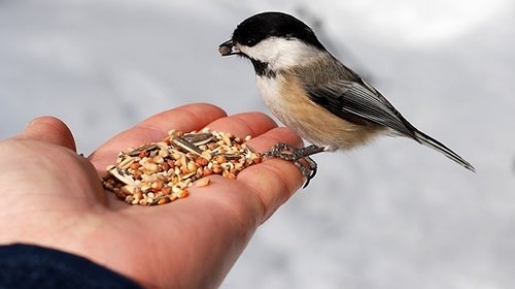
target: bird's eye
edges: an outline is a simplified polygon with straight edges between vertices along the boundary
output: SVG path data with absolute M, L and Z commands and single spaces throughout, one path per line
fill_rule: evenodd
M 248 38 L 244 40 L 244 45 L 248 46 L 252 46 L 256 44 L 257 42 L 255 38 Z

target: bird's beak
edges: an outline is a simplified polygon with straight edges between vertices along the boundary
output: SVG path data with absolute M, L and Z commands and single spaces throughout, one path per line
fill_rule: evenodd
M 236 46 L 233 40 L 229 40 L 220 44 L 218 50 L 221 55 L 221 56 L 225 56 L 239 54 L 241 53 L 239 49 Z

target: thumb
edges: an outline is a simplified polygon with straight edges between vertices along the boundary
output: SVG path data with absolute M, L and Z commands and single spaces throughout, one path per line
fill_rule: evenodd
M 75 142 L 73 136 L 71 132 L 65 123 L 58 119 L 54 117 L 48 116 L 43 116 L 35 119 L 30 122 L 22 133 L 14 137 L 16 139 L 22 139 L 33 140 L 56 144 L 70 149 L 74 151 L 76 150 Z

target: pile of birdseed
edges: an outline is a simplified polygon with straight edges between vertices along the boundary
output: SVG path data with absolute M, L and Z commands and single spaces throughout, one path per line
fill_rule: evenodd
M 249 140 L 250 136 L 243 138 L 237 137 L 229 133 L 205 130 L 186 133 L 178 130 L 171 130 L 163 141 L 146 144 L 134 149 L 119 153 L 115 164 L 107 167 L 109 175 L 103 179 L 104 188 L 112 192 L 119 198 L 130 204 L 147 206 L 165 204 L 188 196 L 188 187 L 193 185 L 201 187 L 209 184 L 209 175 L 217 174 L 234 180 L 238 173 L 247 167 L 261 162 L 262 158 L 259 154 L 252 152 L 244 143 Z

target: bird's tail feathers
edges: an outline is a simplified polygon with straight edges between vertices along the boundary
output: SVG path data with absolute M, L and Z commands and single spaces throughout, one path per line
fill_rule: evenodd
M 417 130 L 413 133 L 417 141 L 422 144 L 432 148 L 442 153 L 447 157 L 452 160 L 469 170 L 475 172 L 475 168 L 468 162 L 456 153 L 437 140 L 422 132 Z

